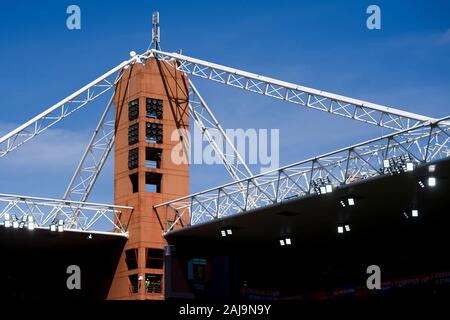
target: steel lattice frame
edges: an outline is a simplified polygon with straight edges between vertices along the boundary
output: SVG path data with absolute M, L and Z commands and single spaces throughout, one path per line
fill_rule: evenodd
M 227 140 L 222 128 L 201 96 L 191 82 L 190 98 L 192 102 L 189 106 L 191 115 L 204 133 L 219 131 L 227 144 L 232 146 L 233 155 L 222 154 L 222 160 L 227 170 L 236 182 L 165 204 L 166 209 L 173 209 L 174 219 L 167 230 L 172 229 L 187 210 L 191 213 L 190 223 L 196 223 L 228 215 L 234 211 L 238 213 L 272 203 L 278 202 L 293 196 L 300 196 L 311 192 L 311 179 L 326 175 L 336 184 L 345 184 L 362 178 L 375 175 L 377 166 L 369 162 L 375 158 L 374 153 L 381 152 L 384 146 L 387 156 L 395 150 L 406 150 L 423 138 L 412 139 L 416 130 L 423 130 L 428 126 L 432 129 L 428 137 L 424 158 L 412 157 L 418 162 L 428 162 L 431 154 L 448 154 L 448 119 L 437 122 L 431 118 L 367 102 L 309 88 L 208 62 L 174 53 L 168 53 L 152 49 L 141 55 L 135 55 L 19 127 L 0 138 L 0 158 L 15 149 L 113 88 L 120 78 L 123 69 L 148 58 L 153 57 L 174 64 L 183 72 L 253 92 L 371 124 L 398 131 L 396 135 L 381 138 L 343 150 L 257 176 L 249 177 L 250 172 L 231 142 Z M 110 120 L 112 97 L 66 191 L 64 199 L 72 199 L 76 198 L 82 201 L 51 200 L 67 203 L 72 213 L 62 212 L 56 204 L 53 209 L 56 214 L 54 218 L 61 214 L 71 221 L 69 228 L 82 228 L 79 221 L 87 218 L 80 212 L 85 209 L 86 200 L 105 162 L 114 142 L 113 124 Z M 433 147 L 438 146 L 437 137 L 445 134 L 447 140 L 435 153 Z M 388 144 L 377 149 L 369 143 L 386 140 Z M 410 145 L 408 140 L 396 141 L 403 135 L 408 136 L 414 142 Z M 446 130 L 440 130 L 434 135 L 433 130 L 443 125 Z M 342 163 L 346 163 L 346 172 L 342 173 Z M 338 152 L 349 152 L 346 157 Z M 213 139 L 208 140 L 214 145 Z M 216 196 L 209 193 L 217 192 Z
M 246 179 L 158 205 L 154 207 L 158 214 L 166 217 L 167 224 L 165 232 L 170 231 L 179 225 L 182 218 L 185 224 L 193 225 L 259 208 L 314 193 L 312 182 L 319 178 L 325 178 L 334 188 L 385 174 L 383 170 L 383 161 L 397 156 L 408 155 L 415 165 L 426 163 L 450 157 L 450 116 L 429 124 L 423 124 L 416 127 L 364 142 L 356 145 L 303 161 Z M 242 195 L 241 184 L 246 184 L 245 196 Z M 184 217 L 189 217 L 189 221 L 185 221 Z
M 102 233 L 116 235 L 128 236 L 126 228 L 120 221 L 120 217 L 122 213 L 126 212 L 131 214 L 133 207 L 111 205 L 83 202 L 44 198 L 30 197 L 16 195 L 0 194 L 0 219 L 5 221 L 5 213 L 15 217 L 19 221 L 32 215 L 36 228 L 49 228 L 51 224 L 60 219 L 64 221 L 64 230 L 71 231 L 96 232 L 107 224 L 113 226 L 112 230 Z M 75 219 L 73 213 L 77 209 L 79 213 Z
M 114 95 L 112 95 L 93 135 L 68 186 L 62 199 L 68 199 L 82 202 L 86 201 L 102 168 L 106 161 L 114 144 L 115 136 L 115 124 L 113 103 Z
M 340 116 L 398 131 L 414 127 L 422 123 L 434 122 L 436 119 L 368 102 L 302 86 L 278 80 L 236 69 L 175 53 L 171 53 L 155 50 L 151 50 L 143 55 L 147 57 L 154 56 L 161 60 L 176 61 L 178 69 L 186 73 L 245 90 L 311 108 L 323 111 Z
M 201 131 L 205 135 L 224 165 L 226 169 L 234 180 L 237 181 L 249 177 L 253 175 L 234 145 L 227 135 L 207 104 L 190 79 L 189 82 L 189 108 L 190 114 Z M 218 142 L 212 137 L 217 135 L 221 137 L 221 141 Z M 225 154 L 223 150 L 230 150 L 232 153 Z
M 0 158 L 19 147 L 25 143 L 67 117 L 74 112 L 87 105 L 108 91 L 114 88 L 116 83 L 121 75 L 122 69 L 138 61 L 140 56 L 135 56 L 130 59 L 123 62 L 98 78 L 54 105 L 32 119 L 0 138 Z

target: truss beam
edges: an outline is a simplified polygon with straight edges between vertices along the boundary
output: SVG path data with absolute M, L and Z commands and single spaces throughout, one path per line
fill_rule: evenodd
M 136 55 L 130 59 L 123 62 L 98 78 L 54 105 L 25 123 L 0 138 L 0 158 L 19 147 L 36 136 L 48 129 L 74 112 L 85 106 L 106 92 L 115 87 L 116 82 L 120 79 L 122 69 L 136 62 L 140 61 L 140 56 Z
M 47 198 L 30 197 L 20 195 L 0 194 L 0 224 L 6 226 L 5 222 L 10 221 L 15 221 L 24 222 L 25 226 L 30 221 L 34 222 L 34 228 L 48 228 L 59 220 L 63 220 L 63 230 L 86 232 L 90 231 L 97 232 L 103 228 L 105 234 L 120 235 L 128 237 L 126 227 L 120 221 L 121 213 L 127 213 L 132 214 L 132 207 L 73 201 Z M 76 220 L 73 224 L 73 214 L 74 210 L 80 210 Z
M 113 103 L 114 99 L 114 93 L 110 99 L 102 116 L 82 157 L 78 166 L 64 194 L 63 199 L 68 199 L 82 202 L 86 201 L 107 159 L 114 144 L 115 136 L 115 124 Z
M 195 123 L 206 137 L 234 181 L 238 181 L 253 175 L 236 148 L 225 132 L 221 125 L 191 80 L 189 80 L 189 109 L 192 117 Z M 215 141 L 214 136 L 221 136 L 220 146 L 216 140 Z M 226 154 L 224 154 L 225 149 L 231 152 Z
M 177 61 L 177 69 L 189 74 L 259 94 L 282 100 L 306 107 L 323 111 L 336 115 L 393 130 L 398 131 L 414 127 L 419 124 L 432 122 L 436 120 L 432 118 L 373 103 L 306 87 L 283 81 L 205 61 L 175 53 L 169 53 L 152 49 L 142 56 L 149 57 L 154 56 L 162 60 Z
M 431 123 L 420 124 L 416 127 L 397 132 L 329 153 L 235 182 L 178 199 L 160 204 L 154 207 L 157 212 L 164 212 L 168 218 L 165 233 L 179 226 L 180 218 L 189 216 L 189 226 L 263 207 L 291 199 L 305 196 L 314 193 L 313 183 L 319 179 L 326 181 L 334 188 L 382 175 L 387 174 L 384 168 L 384 160 L 403 156 L 408 158 L 414 166 L 421 164 L 448 158 L 450 154 L 450 116 Z M 246 185 L 244 196 L 241 187 L 242 183 Z

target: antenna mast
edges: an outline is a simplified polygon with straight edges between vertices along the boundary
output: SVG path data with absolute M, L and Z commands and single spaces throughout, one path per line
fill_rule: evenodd
M 160 30 L 159 17 L 159 13 L 158 11 L 154 11 L 152 15 L 152 44 L 154 44 L 156 50 L 160 50 Z

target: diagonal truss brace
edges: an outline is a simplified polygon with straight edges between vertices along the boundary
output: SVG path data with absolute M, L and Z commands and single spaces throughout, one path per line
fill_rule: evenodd
M 140 56 L 136 55 L 120 64 L 98 78 L 62 100 L 35 117 L 0 138 L 0 158 L 19 147 L 36 136 L 48 129 L 74 112 L 88 104 L 106 92 L 113 88 L 122 75 L 122 69 L 130 65 L 140 61 Z
M 203 98 L 191 80 L 189 80 L 189 111 L 196 124 L 208 140 L 234 181 L 238 181 L 253 175 L 236 148 Z M 216 141 L 215 137 L 220 137 L 220 141 Z M 225 155 L 224 151 L 227 152 Z
M 189 74 L 259 94 L 282 100 L 306 107 L 323 111 L 336 115 L 393 130 L 398 131 L 414 127 L 422 123 L 429 123 L 437 120 L 432 118 L 396 109 L 315 89 L 310 88 L 244 71 L 209 62 L 175 53 L 171 53 L 155 50 L 150 50 L 142 56 L 147 57 L 154 56 L 161 60 L 176 61 L 178 69 Z
M 110 153 L 114 144 L 115 136 L 115 124 L 113 103 L 114 99 L 114 93 L 110 99 L 85 151 L 73 176 L 64 194 L 63 199 L 68 199 L 82 202 L 86 201 Z

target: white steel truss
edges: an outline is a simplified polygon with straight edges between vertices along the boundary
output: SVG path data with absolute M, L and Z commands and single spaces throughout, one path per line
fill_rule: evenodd
M 298 85 L 283 81 L 205 61 L 175 53 L 169 53 L 152 49 L 142 56 L 147 57 L 154 56 L 161 60 L 176 61 L 178 69 L 186 73 L 252 92 L 311 108 L 389 129 L 399 131 L 410 128 L 422 123 L 427 123 L 437 120 L 432 118 L 380 105 Z
M 102 116 L 85 151 L 75 172 L 64 194 L 63 199 L 68 199 L 83 202 L 87 200 L 96 180 L 102 169 L 114 144 L 115 136 L 115 124 L 113 103 L 114 97 L 114 93 L 110 99 Z
M 93 232 L 113 226 L 113 228 L 104 232 L 105 234 L 118 235 L 129 237 L 126 228 L 121 222 L 120 218 L 123 213 L 127 213 L 132 214 L 132 207 L 73 201 L 44 198 L 30 197 L 18 195 L 0 194 L 0 224 L 6 227 L 8 222 L 10 223 L 9 227 L 13 228 L 12 222 L 16 220 L 17 224 L 14 228 L 28 228 L 31 221 L 34 228 L 43 228 L 50 229 L 51 225 L 58 224 L 60 220 L 63 231 L 93 231 Z M 74 222 L 73 211 L 78 210 L 79 213 Z
M 397 132 L 313 158 L 245 179 L 154 206 L 158 215 L 165 216 L 166 227 L 165 232 L 171 231 L 182 222 L 184 226 L 197 224 L 259 208 L 315 193 L 314 186 L 315 181 L 319 180 L 326 181 L 333 188 L 382 175 L 388 174 L 384 169 L 384 161 L 401 156 L 407 157 L 413 166 L 450 157 L 450 116 L 428 124 L 421 124 L 416 127 Z M 241 184 L 246 184 L 246 191 L 243 196 Z
M 206 137 L 218 156 L 219 156 L 226 169 L 235 182 L 253 175 L 236 148 L 225 132 L 221 125 L 193 83 L 189 79 L 189 110 L 194 121 Z M 215 141 L 214 136 L 220 136 L 222 141 Z
M 79 109 L 85 106 L 109 90 L 114 88 L 122 73 L 122 69 L 136 62 L 140 62 L 140 56 L 136 55 L 128 60 L 123 62 L 98 78 L 54 105 L 32 119 L 0 138 L 0 158 L 17 148 L 54 125 Z

